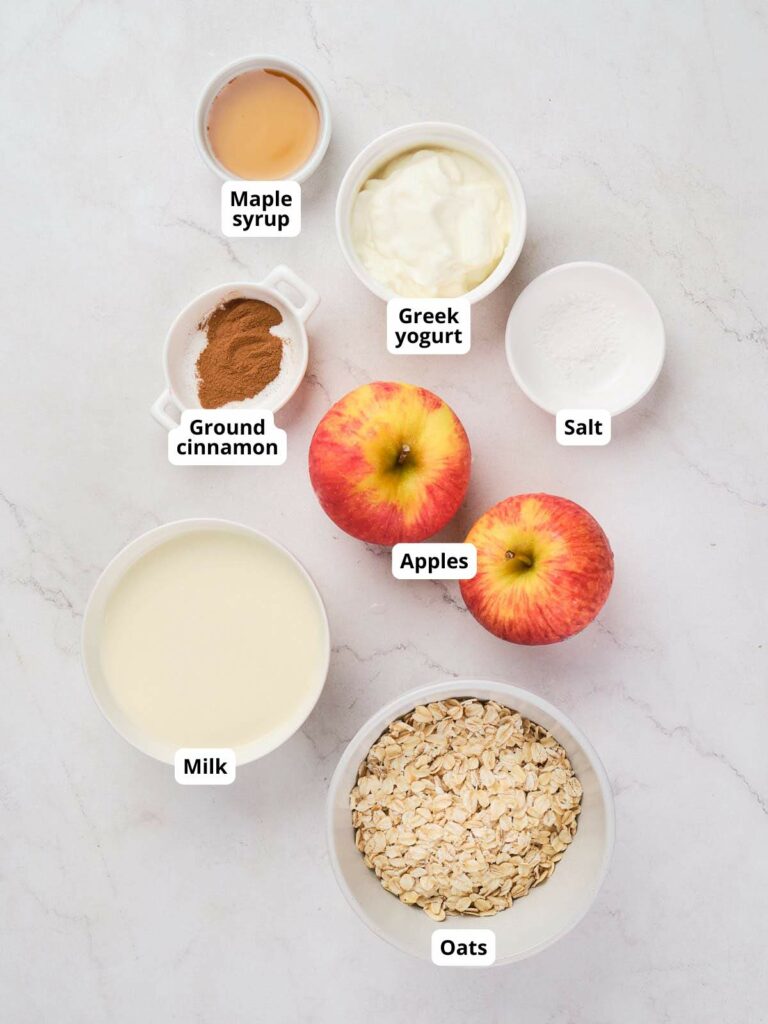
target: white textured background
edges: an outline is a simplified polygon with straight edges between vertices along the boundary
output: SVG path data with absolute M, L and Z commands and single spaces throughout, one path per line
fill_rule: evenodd
M 460 1022 L 559 1024 L 751 1022 L 765 1019 L 766 823 L 766 486 L 768 10 L 763 2 L 317 2 L 34 2 L 7 9 L 2 30 L 3 208 L 1 606 L 2 611 L 0 1015 L 8 1023 L 267 1022 Z M 441 971 L 392 951 L 366 930 L 345 903 L 330 874 L 323 833 L 326 782 L 346 741 L 372 711 L 403 689 L 452 675 L 508 678 L 561 705 L 591 737 L 606 763 L 617 797 L 618 841 L 611 873 L 591 915 L 566 939 L 535 959 L 487 973 Z M 319 706 L 300 734 L 225 790 L 180 789 L 167 769 L 134 752 L 100 719 L 77 660 L 82 608 L 100 569 L 120 547 L 154 524 L 192 515 L 225 516 L 265 529 L 303 559 L 327 599 L 335 646 L 331 674 Z M 390 376 L 427 385 L 453 404 L 474 443 L 474 475 L 466 505 L 445 537 L 458 540 L 477 515 L 508 494 L 541 488 L 578 500 L 602 522 L 616 551 L 616 584 L 599 622 L 579 637 L 554 649 L 515 649 L 485 634 L 462 608 L 456 585 L 395 582 L 385 557 L 339 534 L 314 502 L 304 464 L 310 434 L 331 400 L 364 381 Z M 460 360 L 398 360 L 384 351 L 384 309 L 346 269 L 334 236 L 332 209 L 340 175 L 361 146 L 385 129 L 419 119 L 452 119 L 487 134 L 516 164 L 529 200 L 530 230 L 523 257 L 504 286 L 475 310 L 473 352 Z M 289 462 L 281 469 L 178 469 L 167 465 L 164 436 L 147 411 L 162 386 L 160 347 L 171 318 L 197 292 L 229 279 L 257 279 L 282 260 L 317 287 L 324 300 L 311 323 L 311 376 L 279 421 L 289 430 Z M 510 304 L 533 275 L 579 257 L 613 262 L 639 278 L 657 300 L 668 328 L 668 360 L 650 398 L 618 420 L 608 449 L 559 449 L 550 420 L 519 393 L 506 368 L 501 335 Z M 312 68 L 328 88 L 335 135 L 323 167 L 304 189 L 304 230 L 297 240 L 227 241 L 218 232 L 218 185 L 194 152 L 190 123 L 198 91 L 224 62 L 260 49 L 294 56 Z

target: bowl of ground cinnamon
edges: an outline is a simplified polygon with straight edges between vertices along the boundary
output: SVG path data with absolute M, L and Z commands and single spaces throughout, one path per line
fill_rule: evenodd
M 308 341 L 305 323 L 319 302 L 318 294 L 287 267 L 277 266 L 261 283 L 235 282 L 220 285 L 200 295 L 177 316 L 166 337 L 163 360 L 167 386 L 152 407 L 152 414 L 167 430 L 177 426 L 180 412 L 186 409 L 259 408 L 275 412 L 284 406 L 297 390 L 305 374 L 308 360 Z

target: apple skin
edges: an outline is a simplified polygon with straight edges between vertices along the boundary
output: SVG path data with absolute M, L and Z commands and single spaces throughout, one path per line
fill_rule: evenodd
M 471 458 L 470 445 L 462 424 L 448 405 L 430 391 L 406 383 L 374 382 L 355 389 L 335 403 L 319 423 L 309 447 L 309 469 L 312 485 L 326 514 L 345 532 L 365 542 L 386 546 L 404 542 L 419 542 L 435 534 L 450 521 L 463 501 L 469 481 Z
M 593 621 L 605 603 L 612 585 L 614 570 L 613 553 L 602 528 L 584 508 L 565 498 L 544 494 L 526 494 L 508 498 L 494 506 L 476 521 L 465 540 L 478 548 L 478 572 L 473 579 L 460 581 L 461 592 L 468 609 L 481 625 L 501 639 L 518 644 L 539 645 L 555 643 L 575 635 Z

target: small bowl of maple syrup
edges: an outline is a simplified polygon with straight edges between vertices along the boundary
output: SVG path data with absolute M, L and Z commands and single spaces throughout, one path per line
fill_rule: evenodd
M 317 169 L 327 149 L 331 135 L 330 109 L 324 91 L 313 74 L 297 62 L 270 55 L 256 55 L 242 58 L 219 71 L 206 86 L 197 105 L 194 126 L 195 139 L 204 162 L 221 178 L 264 181 L 283 180 L 304 181 Z

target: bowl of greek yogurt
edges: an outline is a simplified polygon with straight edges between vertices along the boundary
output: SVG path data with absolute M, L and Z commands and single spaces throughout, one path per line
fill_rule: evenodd
M 427 122 L 407 125 L 385 133 L 365 147 L 350 166 L 341 183 L 336 206 L 336 228 L 341 248 L 352 270 L 369 289 L 385 301 L 395 297 L 447 298 L 464 296 L 471 304 L 487 296 L 506 278 L 519 257 L 526 235 L 526 204 L 520 180 L 508 159 L 484 137 L 468 129 L 451 123 Z

